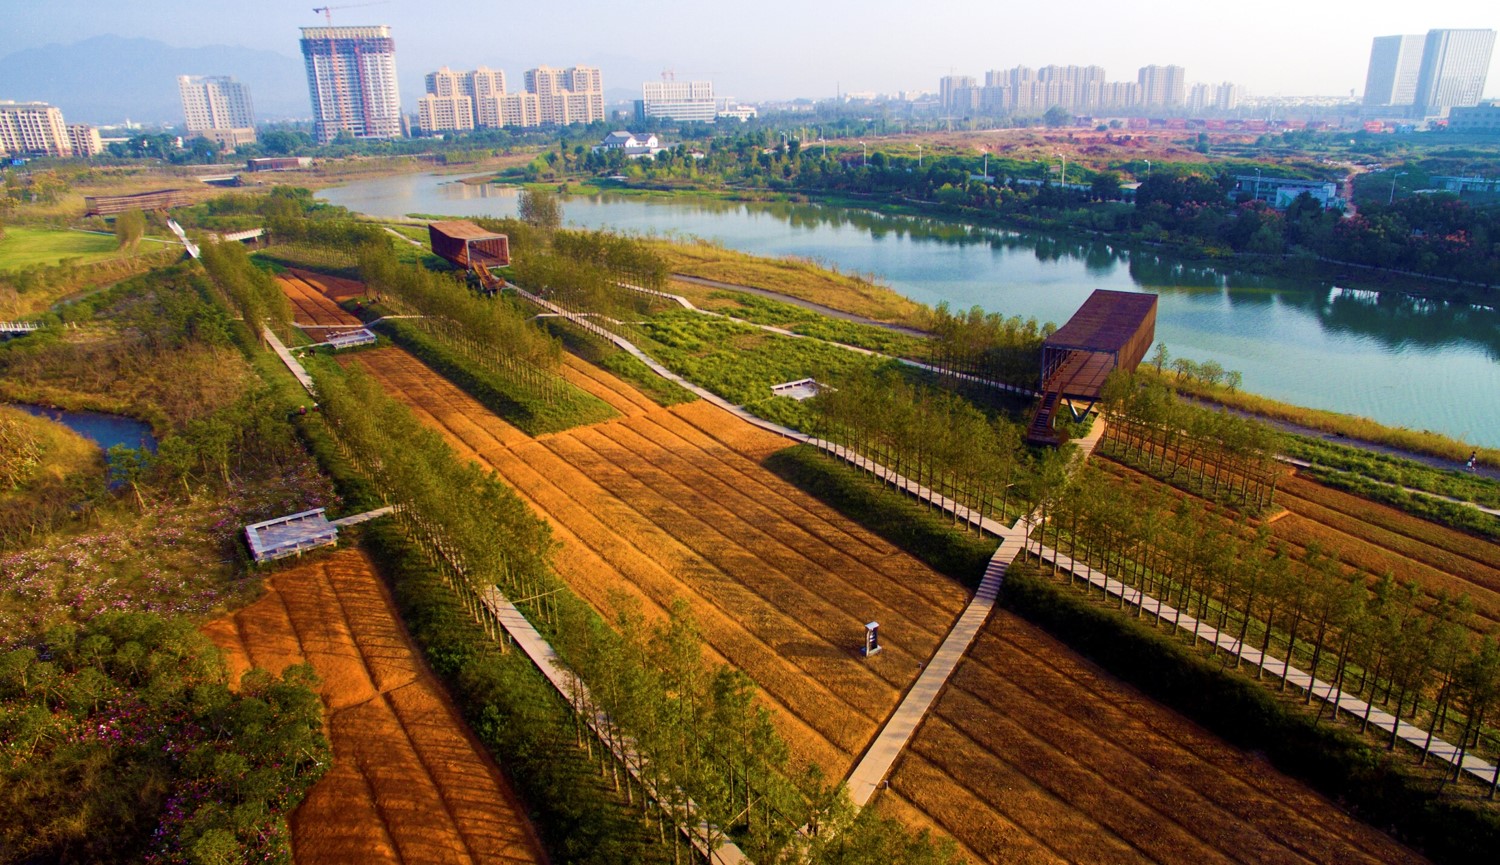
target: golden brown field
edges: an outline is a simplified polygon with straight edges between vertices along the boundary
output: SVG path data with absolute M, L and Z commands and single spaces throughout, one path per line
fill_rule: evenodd
M 334 764 L 290 818 L 294 858 L 304 863 L 422 863 L 541 862 L 546 861 L 523 809 L 506 779 L 471 733 L 421 660 L 400 622 L 391 600 L 368 558 L 359 550 L 344 550 L 281 571 L 269 580 L 265 597 L 204 629 L 224 651 L 234 678 L 254 665 L 278 673 L 288 665 L 309 662 L 319 676 Z
M 1411 863 L 1426 861 L 1258 758 L 1228 744 L 1093 667 L 1043 631 L 1007 611 L 996 610 L 892 773 L 890 789 L 877 793 L 876 805 L 896 816 L 918 811 L 960 841 L 976 861 L 1035 863 Z
M 680 596 L 689 602 L 714 655 L 755 679 L 799 762 L 816 761 L 832 774 L 845 771 L 868 743 L 967 600 L 962 589 L 761 468 L 758 461 L 786 444 L 701 401 L 664 410 L 604 372 L 571 359 L 565 367 L 569 378 L 622 410 L 623 418 L 533 440 L 489 414 L 458 389 L 397 349 L 352 356 L 467 457 L 493 467 L 551 524 L 561 545 L 555 566 L 577 591 L 608 616 L 632 602 L 654 617 Z M 1296 782 L 1096 670 L 1064 645 L 1010 613 L 996 612 L 874 803 L 881 813 L 952 836 L 975 862 L 1418 862 L 1422 859 Z M 866 663 L 855 654 L 862 621 L 880 620 L 891 639 L 882 655 Z
M 493 467 L 551 524 L 561 545 L 555 567 L 574 589 L 610 618 L 626 603 L 636 603 L 649 616 L 661 616 L 677 597 L 688 601 L 713 655 L 743 670 L 757 682 L 799 764 L 815 761 L 831 774 L 842 774 L 868 743 L 966 602 L 965 590 L 760 467 L 758 460 L 786 444 L 703 402 L 662 409 L 603 371 L 571 361 L 564 368 L 570 379 L 611 401 L 625 418 L 533 440 L 494 417 L 461 391 L 404 353 L 390 348 L 353 357 L 452 443 L 462 455 Z M 866 663 L 858 653 L 865 621 L 880 620 L 888 640 L 883 654 Z
M 1289 471 L 1279 480 L 1274 502 L 1286 511 L 1270 521 L 1271 533 L 1296 561 L 1304 559 L 1311 544 L 1339 558 L 1348 572 L 1358 572 L 1370 583 L 1389 572 L 1398 580 L 1418 583 L 1430 600 L 1445 592 L 1448 596 L 1468 595 L 1474 605 L 1473 630 L 1488 631 L 1500 623 L 1500 545 L 1415 517 L 1400 510 L 1345 493 Z M 1121 484 L 1167 491 L 1176 498 L 1192 498 L 1205 514 L 1215 514 L 1226 529 L 1232 518 L 1214 505 L 1103 456 L 1093 461 Z
M 288 271 L 276 277 L 277 282 L 291 304 L 295 323 L 308 327 L 355 326 L 361 324 L 360 320 L 340 308 L 329 296 L 325 295 L 322 280 L 327 278 L 295 271 Z

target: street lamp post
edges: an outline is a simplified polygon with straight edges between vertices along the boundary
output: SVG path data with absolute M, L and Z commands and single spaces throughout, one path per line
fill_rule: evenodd
M 922 167 L 922 147 L 921 143 L 916 145 L 917 149 L 919 158 L 919 169 L 923 168 Z
M 1060 179 L 1061 185 L 1066 186 L 1066 155 L 1060 152 L 1058 155 L 1061 160 Z
M 1150 159 L 1145 160 L 1147 171 L 1147 176 L 1149 180 L 1151 174 L 1151 170 L 1152 164 Z
M 861 140 L 860 143 L 862 150 L 862 168 L 867 167 L 867 146 L 865 141 Z
M 1389 197 L 1388 198 L 1388 206 L 1393 205 L 1395 188 L 1396 188 L 1396 180 L 1398 177 L 1405 176 L 1406 172 L 1397 172 L 1392 174 L 1392 179 Z
M 981 151 L 983 154 L 983 167 L 982 174 L 984 182 L 988 184 L 989 180 L 987 165 L 988 153 L 987 148 L 980 147 Z

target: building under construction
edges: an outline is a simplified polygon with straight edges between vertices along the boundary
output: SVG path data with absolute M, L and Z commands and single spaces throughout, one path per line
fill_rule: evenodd
M 1028 428 L 1027 439 L 1033 443 L 1060 444 L 1066 439 L 1054 424 L 1057 412 L 1066 400 L 1076 418 L 1087 412 L 1099 398 L 1106 379 L 1116 369 L 1134 371 L 1149 350 L 1155 338 L 1157 295 L 1096 289 L 1065 325 L 1044 341 L 1040 388 L 1043 396 Z M 1080 412 L 1074 401 L 1088 403 Z
M 450 220 L 429 223 L 429 238 L 434 253 L 457 266 L 475 274 L 484 288 L 492 290 L 504 284 L 499 276 L 492 273 L 490 269 L 508 266 L 511 262 L 508 235 L 485 230 L 471 221 Z

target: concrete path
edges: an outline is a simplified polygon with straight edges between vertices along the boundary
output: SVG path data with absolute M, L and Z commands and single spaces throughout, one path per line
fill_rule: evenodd
M 341 528 L 354 525 L 374 519 L 394 512 L 394 506 L 385 506 L 373 510 L 348 516 L 330 521 L 331 525 Z
M 1001 544 L 991 560 L 975 596 L 871 744 L 854 767 L 846 780 L 852 802 L 858 808 L 863 808 L 883 784 L 892 767 L 906 747 L 992 611 L 1007 569 L 1024 547 L 1025 530 L 1002 534 Z
M 1409 494 L 1427 497 L 1459 505 L 1470 507 L 1493 516 L 1500 516 L 1500 509 L 1490 507 L 1466 500 L 1392 483 L 1366 478 L 1370 482 L 1399 489 Z M 1317 464 L 1305 460 L 1278 455 L 1277 460 L 1282 463 L 1300 468 L 1314 468 Z M 1488 477 L 1494 470 L 1485 468 L 1483 476 Z M 1476 467 L 1476 474 L 1484 467 Z
M 673 272 L 672 278 L 702 287 L 751 294 L 813 311 L 831 318 L 874 326 L 913 336 L 924 338 L 931 338 L 932 334 L 912 327 L 882 321 L 837 309 L 824 305 L 766 289 L 730 283 Z
M 1461 470 L 1464 464 L 1453 460 L 1351 437 L 1332 434 L 1323 430 L 1230 407 L 1210 400 L 1184 395 L 1183 399 L 1199 406 L 1259 422 L 1281 431 L 1373 453 L 1387 455 L 1405 459 L 1440 470 Z M 1477 465 L 1474 474 L 1493 480 L 1500 480 L 1500 467 Z
M 382 225 L 381 228 L 393 236 L 415 247 L 421 248 L 425 248 L 423 244 L 388 226 Z
M 295 358 L 269 327 L 263 327 L 263 336 L 274 351 L 312 398 L 316 398 L 316 392 L 314 383 L 307 371 Z

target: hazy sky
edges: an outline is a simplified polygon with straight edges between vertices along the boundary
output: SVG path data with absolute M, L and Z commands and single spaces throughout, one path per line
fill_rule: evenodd
M 1235 81 L 1264 96 L 1362 93 L 1371 37 L 1449 27 L 1500 28 L 1500 2 L 1485 0 L 1259 0 L 1231 4 L 1217 0 L 1068 0 L 1045 2 L 949 0 L 759 0 L 733 3 L 648 0 L 545 0 L 525 4 L 492 0 L 394 0 L 333 11 L 334 24 L 389 24 L 393 27 L 405 103 L 415 102 L 409 83 L 437 66 L 502 68 L 518 82 L 522 71 L 536 65 L 590 64 L 602 68 L 606 89 L 631 88 L 669 68 L 681 79 L 711 78 L 717 93 L 751 100 L 830 95 L 836 91 L 936 90 L 938 77 L 951 72 L 981 77 L 986 69 L 1053 64 L 1101 64 L 1112 80 L 1134 80 L 1138 66 L 1154 63 L 1183 65 L 1190 82 Z M 178 46 L 232 44 L 298 57 L 298 27 L 323 23 L 310 9 L 321 0 L 0 0 L 0 56 L 33 45 L 70 42 L 100 34 L 155 38 Z M 1485 95 L 1500 95 L 1500 70 L 1492 66 Z

